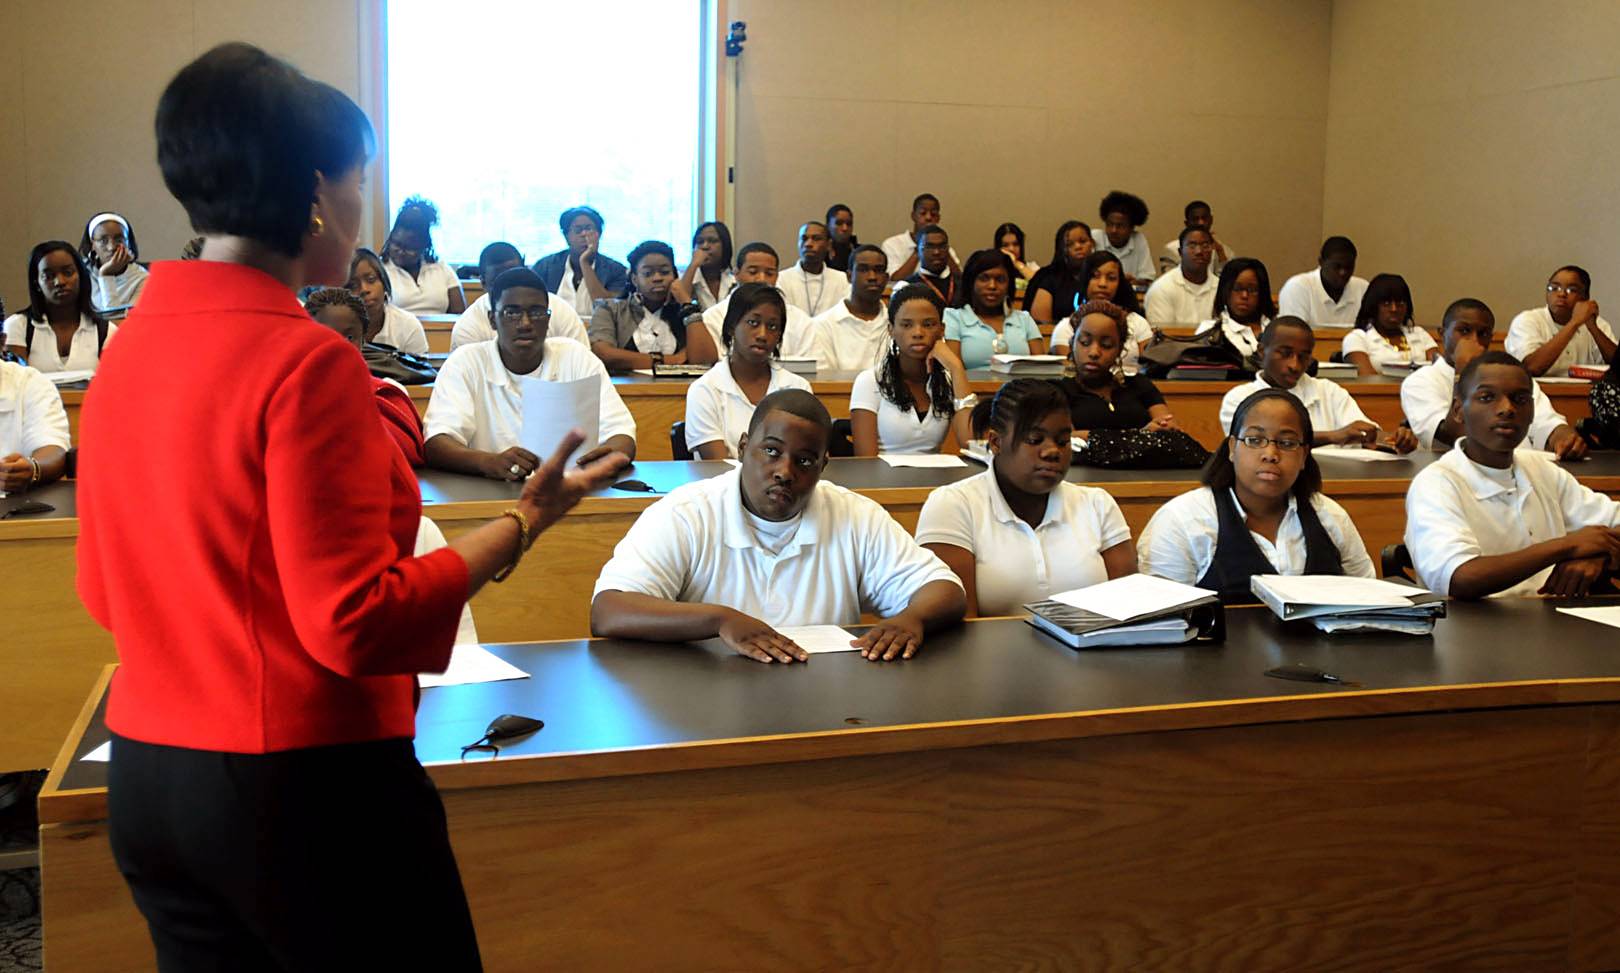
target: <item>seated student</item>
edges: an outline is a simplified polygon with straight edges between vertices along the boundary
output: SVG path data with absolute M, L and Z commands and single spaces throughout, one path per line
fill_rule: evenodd
M 578 460 L 582 465 L 612 450 L 635 459 L 635 422 L 615 390 L 602 363 L 584 347 L 568 339 L 548 339 L 549 297 L 539 276 L 528 268 L 515 268 L 497 276 L 490 289 L 498 334 L 494 341 L 469 344 L 452 352 L 440 371 L 425 415 L 426 461 L 432 467 L 504 480 L 523 480 L 539 466 L 542 459 L 521 446 L 522 396 L 519 379 L 525 376 L 555 383 L 594 378 L 599 382 L 599 445 Z
M 1533 379 L 1523 364 L 1506 352 L 1488 351 L 1474 357 L 1458 374 L 1451 414 L 1464 434 L 1450 452 L 1418 473 L 1407 492 L 1405 541 L 1421 584 L 1436 592 L 1467 600 L 1494 595 L 1584 596 L 1600 578 L 1620 567 L 1620 503 L 1585 486 L 1545 454 L 1516 450 L 1526 437 L 1533 418 Z
M 117 331 L 117 326 L 105 320 L 93 307 L 88 282 L 89 272 L 78 252 L 66 241 L 47 241 L 33 247 L 28 263 L 28 308 L 7 318 L 0 330 L 5 335 L 0 344 L 42 373 L 96 369 L 103 348 Z
M 19 494 L 33 487 L 53 482 L 64 475 L 70 440 L 69 422 L 60 396 L 53 383 L 37 370 L 26 365 L 0 359 L 0 494 Z
M 1234 258 L 1236 251 L 1223 241 L 1213 235 L 1213 215 L 1209 204 L 1202 200 L 1193 200 L 1184 207 L 1184 228 L 1200 227 L 1211 232 L 1212 248 L 1212 258 L 1209 271 L 1218 277 L 1228 261 Z M 1181 259 L 1180 238 L 1165 243 L 1160 258 L 1160 267 L 1166 269 L 1178 265 Z
M 763 242 L 751 242 L 743 246 L 737 253 L 737 267 L 734 279 L 737 285 L 744 283 L 760 283 L 776 287 L 778 279 L 779 258 L 774 248 Z M 815 329 L 811 317 L 793 304 L 787 303 L 786 331 L 781 342 L 780 355 L 786 358 L 803 359 L 816 357 Z M 731 290 L 724 299 L 703 311 L 702 320 L 709 334 L 712 346 L 717 349 L 723 346 L 722 328 L 728 309 Z
M 543 257 L 532 268 L 543 280 L 549 293 L 556 295 L 560 303 L 569 305 L 581 321 L 590 321 L 596 301 L 619 298 L 629 290 L 628 273 L 624 265 L 600 253 L 600 240 L 604 225 L 602 215 L 592 207 L 581 205 L 565 210 L 559 218 L 559 226 L 568 247 Z
M 431 228 L 439 223 L 438 211 L 431 202 L 419 196 L 411 196 L 401 206 L 383 249 L 384 266 L 390 277 L 390 295 L 397 306 L 414 314 L 435 313 L 461 313 L 466 307 L 465 296 L 455 270 L 447 263 L 439 260 L 432 241 Z
M 1194 334 L 1203 334 L 1218 325 L 1229 342 L 1247 359 L 1258 354 L 1260 333 L 1278 313 L 1272 297 L 1268 271 L 1259 259 L 1238 256 L 1226 264 L 1221 272 L 1212 307 L 1212 317 L 1199 325 Z
M 1224 395 L 1219 414 L 1222 428 L 1229 427 L 1239 405 L 1256 391 L 1273 388 L 1289 391 L 1305 405 L 1314 431 L 1312 446 L 1360 446 L 1377 444 L 1381 430 L 1365 414 L 1347 390 L 1336 382 L 1306 374 L 1314 353 L 1314 335 L 1309 326 L 1297 318 L 1282 315 L 1272 321 L 1261 334 L 1261 372 L 1255 380 L 1232 388 Z M 1403 423 L 1396 429 L 1387 446 L 1404 455 L 1416 448 L 1417 440 L 1410 428 Z
M 932 290 L 948 306 L 952 306 L 959 300 L 961 273 L 949 244 L 948 233 L 942 226 L 932 225 L 918 233 L 915 257 L 917 270 L 908 276 L 898 276 L 891 274 L 892 292 L 897 292 L 905 287 L 922 286 Z
M 912 276 L 923 265 L 919 248 L 919 234 L 927 228 L 938 225 L 941 220 L 941 208 L 938 198 L 928 192 L 917 196 L 913 201 L 910 214 L 912 225 L 910 232 L 896 234 L 884 240 L 881 245 L 887 260 L 891 280 L 898 282 Z M 960 265 L 955 250 L 948 250 L 945 266 L 955 268 Z
M 971 392 L 966 369 L 949 341 L 942 340 L 948 330 L 941 317 L 947 312 L 937 295 L 925 289 L 911 288 L 893 294 L 887 308 L 889 339 L 888 350 L 879 364 L 860 373 L 854 381 L 850 397 L 852 437 L 855 456 L 876 456 L 882 453 L 938 453 L 951 432 L 957 444 L 965 444 L 972 434 L 968 423 L 976 398 Z
M 994 234 L 992 248 L 1005 253 L 1012 262 L 1017 279 L 1028 281 L 1040 270 L 1038 262 L 1025 259 L 1025 233 L 1017 224 L 1009 222 L 999 225 Z
M 1420 366 L 1434 360 L 1439 354 L 1438 345 L 1427 331 L 1416 325 L 1412 318 L 1413 301 L 1407 284 L 1398 274 L 1378 274 L 1370 281 L 1355 319 L 1354 327 L 1342 340 L 1342 359 L 1356 366 L 1359 375 L 1378 375 L 1384 366 Z
M 1183 229 L 1178 239 L 1181 258 L 1179 264 L 1153 282 L 1146 295 L 1146 317 L 1150 324 L 1161 328 L 1172 325 L 1196 324 L 1212 317 L 1214 297 L 1219 279 L 1210 272 L 1214 237 L 1204 227 L 1192 226 Z
M 366 314 L 362 332 L 362 344 L 373 342 L 388 345 L 407 353 L 425 355 L 429 350 L 424 327 L 416 316 L 391 303 L 391 281 L 381 259 L 368 248 L 358 248 L 351 259 L 347 289 L 360 299 Z
M 689 262 L 674 287 L 675 296 L 683 303 L 695 302 L 705 311 L 726 298 L 737 283 L 731 269 L 733 254 L 732 236 L 724 223 L 706 222 L 699 226 L 693 236 L 692 244 L 694 248 Z
M 1093 429 L 1129 429 L 1166 430 L 1178 428 L 1164 398 L 1145 375 L 1124 376 L 1121 358 L 1123 350 L 1129 339 L 1125 310 L 1110 302 L 1093 300 L 1081 306 L 1070 319 L 1074 333 L 1070 354 L 1078 376 L 1058 383 L 1068 399 L 1075 437 L 1086 440 Z
M 1082 262 L 1081 276 L 1086 282 L 1082 302 L 1108 302 L 1126 313 L 1127 341 L 1121 357 L 1121 366 L 1125 376 L 1137 374 L 1141 348 L 1153 342 L 1155 332 L 1146 318 L 1141 314 L 1137 296 L 1118 257 L 1105 250 L 1095 251 Z M 1072 314 L 1056 324 L 1051 336 L 1051 347 L 1065 354 L 1073 342 L 1076 318 Z
M 853 213 L 848 205 L 836 202 L 826 211 L 825 222 L 830 234 L 829 251 L 826 261 L 828 266 L 841 269 L 849 267 L 849 260 L 854 248 L 860 244 L 853 228 Z
M 1039 324 L 1051 324 L 1054 320 L 1065 319 L 1084 299 L 1086 281 L 1080 274 L 1082 264 L 1095 248 L 1090 227 L 1082 221 L 1070 220 L 1060 225 L 1055 236 L 1053 262 L 1035 272 L 1026 287 L 1023 306 Z
M 673 248 L 659 241 L 644 241 L 628 254 L 633 292 L 625 298 L 603 301 L 596 306 L 589 331 L 592 350 L 613 373 L 650 368 L 655 364 L 711 364 L 719 358 L 706 328 L 688 326 L 688 322 L 697 323 L 696 304 L 681 305 L 672 297 L 672 286 L 676 278 Z
M 861 371 L 873 366 L 880 360 L 883 348 L 888 339 L 888 319 L 882 296 L 888 281 L 885 255 L 880 247 L 863 243 L 853 250 L 849 266 L 852 293 L 843 302 L 812 320 L 813 352 L 818 372 L 837 371 Z
M 1116 190 L 1107 194 L 1099 203 L 1099 216 L 1103 225 L 1103 229 L 1091 231 L 1097 249 L 1111 253 L 1120 259 L 1127 279 L 1131 284 L 1150 282 L 1156 275 L 1155 261 L 1150 246 L 1139 228 L 1148 221 L 1149 209 L 1139 196 Z
M 1045 353 L 1044 338 L 1032 316 L 1011 306 L 1012 280 L 1016 272 L 1012 260 L 1001 250 L 981 250 L 971 254 L 961 275 L 965 290 L 958 295 L 959 305 L 945 310 L 945 337 L 950 347 L 967 368 L 987 368 L 993 355 L 1006 353 L 1024 355 Z
M 139 249 L 132 228 L 127 220 L 117 213 L 107 212 L 92 217 L 88 223 L 78 251 L 90 270 L 92 304 L 98 310 L 129 306 L 135 303 L 149 275 L 145 267 L 138 263 Z
M 1614 356 L 1617 338 L 1609 323 L 1600 316 L 1598 303 L 1590 297 L 1591 279 L 1587 270 L 1572 265 L 1559 268 L 1548 281 L 1544 307 L 1520 312 L 1511 322 L 1505 343 L 1507 352 L 1520 358 L 1533 375 L 1566 376 L 1571 365 L 1599 365 L 1608 363 Z
M 1367 281 L 1354 275 L 1357 253 L 1354 244 L 1345 236 L 1333 236 L 1325 240 L 1320 251 L 1318 269 L 1290 276 L 1281 289 L 1277 302 L 1279 314 L 1301 318 L 1314 328 L 1326 325 L 1349 325 L 1354 322 L 1367 288 Z
M 739 442 L 757 405 L 769 394 L 788 388 L 810 390 L 810 382 L 776 363 L 787 320 L 787 306 L 779 290 L 763 283 L 740 284 L 730 295 L 721 333 L 727 356 L 689 386 L 686 398 L 685 432 L 688 449 L 701 460 L 736 459 Z
M 1375 577 L 1374 567 L 1353 521 L 1340 505 L 1320 492 L 1323 478 L 1309 446 L 1314 436 L 1309 415 L 1298 398 L 1281 389 L 1264 389 L 1250 394 L 1237 408 L 1227 435 L 1203 469 L 1201 487 L 1168 501 L 1153 516 L 1137 541 L 1141 572 L 1217 591 L 1226 603 L 1254 602 L 1248 581 L 1253 574 L 1323 574 Z
M 489 287 L 496 278 L 507 270 L 527 265 L 524 256 L 512 243 L 496 242 L 486 245 L 479 255 L 479 279 L 484 291 L 457 319 L 451 331 L 451 352 L 468 343 L 496 339 L 496 329 L 491 320 Z M 549 338 L 569 338 L 588 348 L 590 343 L 586 328 L 572 304 L 554 299 L 548 305 L 552 313 L 548 333 Z
M 822 480 L 832 423 L 825 407 L 808 390 L 788 389 L 767 395 L 755 410 L 740 444 L 740 467 L 720 476 L 680 486 L 645 510 L 621 542 L 596 582 L 591 611 L 592 635 L 662 641 L 691 641 L 719 637 L 731 650 L 760 662 L 808 661 L 806 652 L 774 629 L 789 625 L 858 623 L 865 612 L 881 619 L 853 644 L 867 660 L 910 658 L 922 644 L 926 632 L 957 622 L 964 612 L 963 587 L 944 563 L 918 545 L 877 502 Z
M 1052 382 L 1017 378 L 1001 387 L 989 404 L 986 437 L 992 459 L 988 470 L 931 492 L 924 504 L 915 530 L 917 541 L 951 567 L 966 588 L 968 616 L 1016 615 L 1023 604 L 1136 572 L 1136 553 L 1122 512 L 1108 491 L 1065 481 L 1072 459 L 1072 428 L 1066 399 Z
M 1476 299 L 1462 298 L 1449 305 L 1443 317 L 1441 355 L 1403 379 L 1401 387 L 1401 403 L 1406 418 L 1422 448 L 1448 449 L 1462 434 L 1460 420 L 1453 417 L 1451 407 L 1458 370 L 1489 349 L 1494 335 L 1494 315 L 1488 306 Z M 1561 459 L 1579 459 L 1587 453 L 1587 443 L 1556 410 L 1538 384 L 1533 384 L 1533 409 L 1527 441 L 1533 447 L 1555 453 Z
M 849 294 L 849 281 L 845 272 L 827 264 L 830 242 L 827 226 L 818 222 L 806 222 L 799 230 L 798 248 L 799 262 L 779 272 L 777 283 L 787 302 L 813 317 L 832 308 Z

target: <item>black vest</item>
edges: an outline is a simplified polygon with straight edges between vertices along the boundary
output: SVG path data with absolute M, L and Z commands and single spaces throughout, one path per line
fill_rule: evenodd
M 1215 554 L 1208 570 L 1198 582 L 1199 587 L 1218 591 L 1221 602 L 1228 604 L 1258 601 L 1249 587 L 1252 575 L 1279 573 L 1256 544 L 1228 488 L 1211 488 L 1218 518 L 1218 536 Z M 1341 555 L 1309 500 L 1299 500 L 1296 505 L 1307 553 L 1305 574 L 1343 575 Z

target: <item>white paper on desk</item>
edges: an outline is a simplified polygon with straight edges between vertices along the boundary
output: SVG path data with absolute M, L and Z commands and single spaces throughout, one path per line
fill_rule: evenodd
M 895 469 L 903 467 L 936 469 L 947 468 L 959 468 L 967 466 L 967 462 L 955 455 L 941 454 L 881 454 L 877 457 Z
M 855 647 L 850 644 L 856 637 L 842 627 L 830 625 L 809 625 L 780 627 L 775 630 L 783 636 L 790 639 L 810 654 L 856 651 Z
M 58 386 L 87 381 L 93 378 L 94 370 L 70 370 L 65 371 L 46 373 L 46 377 Z
M 1615 607 L 1590 607 L 1558 608 L 1559 612 L 1613 627 L 1620 628 L 1620 606 Z
M 1591 385 L 1593 380 L 1571 376 L 1544 376 L 1537 376 L 1535 380 L 1537 384 L 1558 384 Z
M 110 740 L 93 749 L 80 758 L 81 762 L 110 762 Z
M 525 377 L 518 378 L 522 396 L 522 422 L 521 445 L 543 461 L 551 455 L 569 430 L 577 428 L 584 434 L 584 442 L 571 458 L 575 458 L 598 445 L 600 414 L 600 376 L 591 376 L 573 381 L 555 382 Z
M 1051 599 L 1070 606 L 1118 620 L 1124 620 L 1166 612 L 1188 603 L 1217 594 L 1212 591 L 1145 574 L 1132 574 L 1091 586 L 1050 595 Z
M 418 681 L 421 688 L 481 683 L 529 678 L 529 674 L 478 645 L 465 643 L 454 645 L 449 666 L 443 674 L 418 674 Z
M 1429 593 L 1426 589 L 1379 579 L 1349 576 L 1313 575 L 1294 576 L 1264 575 L 1257 578 L 1283 602 L 1298 605 L 1327 605 L 1349 607 L 1374 607 L 1407 608 L 1412 605 L 1410 596 Z
M 1360 447 L 1346 447 L 1332 446 L 1313 449 L 1311 454 L 1320 460 L 1326 458 L 1365 463 L 1403 460 L 1404 456 L 1387 452 Z

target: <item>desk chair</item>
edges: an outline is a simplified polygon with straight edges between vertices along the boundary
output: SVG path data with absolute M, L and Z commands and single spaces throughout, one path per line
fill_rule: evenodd
M 670 438 L 673 461 L 692 461 L 694 457 L 686 442 L 685 429 L 685 421 L 681 420 L 673 423 L 670 429 Z
M 1381 576 L 1387 578 L 1398 577 L 1417 582 L 1414 564 L 1409 551 L 1404 543 L 1385 545 L 1381 552 Z

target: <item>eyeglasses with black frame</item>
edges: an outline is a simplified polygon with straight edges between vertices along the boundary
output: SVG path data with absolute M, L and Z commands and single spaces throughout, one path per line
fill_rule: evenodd
M 1294 452 L 1306 444 L 1300 439 L 1281 437 L 1274 438 L 1256 434 L 1249 434 L 1236 437 L 1239 442 L 1252 449 L 1259 450 L 1263 449 L 1268 445 L 1275 445 L 1281 452 Z

